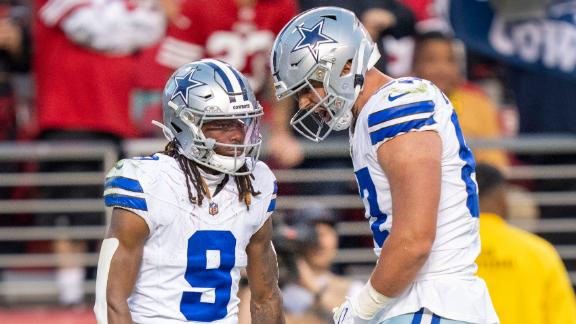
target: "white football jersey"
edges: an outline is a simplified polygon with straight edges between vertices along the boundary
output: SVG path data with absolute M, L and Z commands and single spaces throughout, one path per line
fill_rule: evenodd
M 252 199 L 249 210 L 238 197 L 238 190 L 232 175 L 223 189 L 210 201 L 206 196 L 201 207 L 189 201 L 185 177 L 176 160 L 163 154 L 156 154 L 150 157 L 120 160 L 107 176 L 104 196 L 106 206 L 127 209 L 142 217 L 149 227 L 150 233 L 144 247 L 141 267 L 132 293 L 128 300 L 133 322 L 142 324 L 203 323 L 237 323 L 237 317 L 239 300 L 237 295 L 241 269 L 247 265 L 246 247 L 252 235 L 259 230 L 274 210 L 277 187 L 274 175 L 263 162 L 258 162 L 253 172 L 253 188 L 261 193 Z
M 477 268 L 475 262 L 480 250 L 479 227 L 479 209 L 474 170 L 475 164 L 471 151 L 465 143 L 454 109 L 445 95 L 429 81 L 415 78 L 399 78 L 385 85 L 374 94 L 359 113 L 354 130 L 350 132 L 351 153 L 356 177 L 374 239 L 375 251 L 378 256 L 389 233 L 394 230 L 391 194 L 388 180 L 377 160 L 377 151 L 381 144 L 397 136 L 413 131 L 434 131 L 439 134 L 443 147 L 441 167 L 442 173 L 441 194 L 437 221 L 436 236 L 430 255 L 414 282 L 404 294 L 376 316 L 382 320 L 403 314 L 417 311 L 424 306 L 442 317 L 474 323 L 498 323 L 485 283 L 475 275 Z

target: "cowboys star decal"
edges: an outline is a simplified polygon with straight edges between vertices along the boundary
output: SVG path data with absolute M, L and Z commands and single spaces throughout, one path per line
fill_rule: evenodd
M 303 26 L 297 26 L 297 28 L 302 37 L 296 45 L 291 52 L 294 52 L 304 48 L 307 48 L 313 56 L 316 62 L 318 62 L 318 46 L 322 44 L 335 43 L 337 42 L 328 36 L 322 33 L 324 18 L 311 28 L 307 28 Z
M 188 94 L 189 90 L 206 84 L 206 83 L 193 79 L 193 75 L 197 68 L 192 68 L 188 73 L 183 76 L 177 76 L 174 78 L 177 86 L 170 100 L 174 100 L 177 96 L 181 96 L 184 102 L 188 102 Z

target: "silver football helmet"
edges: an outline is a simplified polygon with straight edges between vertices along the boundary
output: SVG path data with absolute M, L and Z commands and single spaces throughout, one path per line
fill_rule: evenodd
M 245 175 L 251 173 L 258 158 L 262 141 L 259 127 L 263 109 L 257 101 L 246 77 L 229 65 L 221 61 L 210 59 L 205 59 L 183 65 L 174 72 L 167 82 L 163 92 L 163 124 L 156 122 L 155 124 L 162 128 L 165 136 L 169 140 L 176 139 L 179 151 L 188 158 L 200 164 L 221 172 L 233 175 Z M 239 144 L 230 144 L 218 142 L 213 138 L 206 137 L 202 130 L 202 125 L 215 120 L 233 120 L 240 120 L 244 133 L 244 142 Z M 218 147 L 232 153 L 226 155 L 215 153 Z M 247 165 L 247 171 L 238 171 L 243 165 Z
M 291 119 L 290 124 L 302 135 L 316 142 L 325 139 L 332 130 L 343 130 L 349 127 L 352 119 L 352 108 L 363 86 L 365 73 L 376 63 L 380 56 L 376 46 L 362 24 L 351 11 L 335 7 L 320 7 L 302 13 L 291 20 L 278 35 L 273 46 L 270 63 L 275 83 L 275 93 L 278 100 L 297 94 L 301 91 L 311 91 L 319 97 L 316 105 L 299 110 Z M 327 96 L 321 97 L 312 85 L 311 81 L 321 82 Z M 342 75 L 343 68 L 349 60 L 351 64 L 350 73 Z

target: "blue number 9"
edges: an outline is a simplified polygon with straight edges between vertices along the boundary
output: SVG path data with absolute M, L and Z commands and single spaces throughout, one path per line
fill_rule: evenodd
M 197 231 L 188 239 L 187 264 L 185 275 L 186 280 L 192 287 L 191 291 L 185 291 L 182 296 L 180 307 L 180 311 L 189 321 L 210 322 L 224 318 L 227 314 L 227 307 L 230 300 L 232 282 L 231 271 L 235 264 L 235 253 L 236 239 L 230 231 Z
M 369 212 L 371 217 L 375 217 L 376 219 L 371 225 L 371 229 L 373 233 L 373 237 L 378 246 L 381 247 L 389 234 L 387 230 L 381 231 L 379 226 L 386 221 L 387 215 L 380 210 L 378 205 L 376 188 L 369 172 L 368 167 L 366 167 L 355 171 L 355 174 L 359 188 L 359 192 L 362 199 L 366 198 L 368 202 Z

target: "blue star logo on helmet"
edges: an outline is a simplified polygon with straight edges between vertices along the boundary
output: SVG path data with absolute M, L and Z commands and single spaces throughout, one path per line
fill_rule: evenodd
M 336 41 L 327 35 L 323 34 L 324 18 L 311 28 L 307 28 L 303 26 L 298 26 L 296 27 L 300 34 L 301 38 L 291 52 L 294 52 L 304 48 L 306 48 L 310 51 L 314 58 L 317 63 L 318 61 L 318 47 L 322 44 L 337 43 Z
M 193 79 L 193 75 L 197 69 L 193 67 L 190 71 L 183 76 L 176 76 L 174 77 L 176 85 L 176 88 L 170 100 L 174 100 L 179 95 L 187 104 L 188 100 L 188 94 L 189 90 L 207 84 L 203 82 Z

